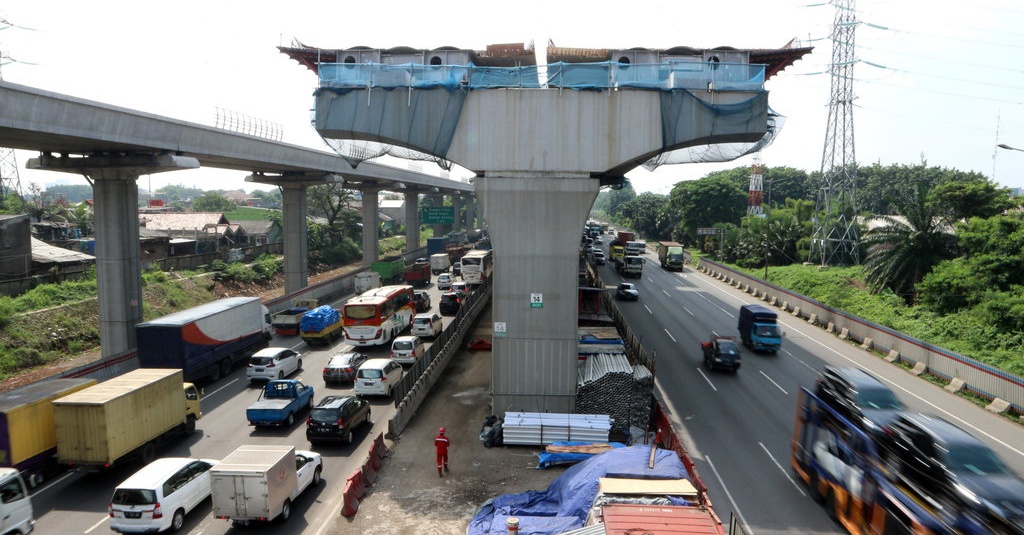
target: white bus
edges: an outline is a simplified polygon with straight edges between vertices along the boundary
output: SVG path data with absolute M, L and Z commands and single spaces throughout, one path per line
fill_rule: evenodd
M 493 250 L 479 250 L 473 249 L 461 258 L 461 273 L 464 281 L 470 285 L 478 285 L 482 283 L 492 275 L 493 267 Z

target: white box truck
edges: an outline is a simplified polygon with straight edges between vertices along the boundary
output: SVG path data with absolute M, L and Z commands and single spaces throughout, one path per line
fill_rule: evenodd
M 360 295 L 367 291 L 381 286 L 381 277 L 379 273 L 372 271 L 360 272 L 354 276 L 353 294 Z
M 212 508 L 215 518 L 232 521 L 233 526 L 244 526 L 254 522 L 266 522 L 278 519 L 285 521 L 289 518 L 293 501 L 305 489 L 321 483 L 322 461 L 320 454 L 309 451 L 296 451 L 293 446 L 281 445 L 242 445 L 210 469 L 211 477 Z

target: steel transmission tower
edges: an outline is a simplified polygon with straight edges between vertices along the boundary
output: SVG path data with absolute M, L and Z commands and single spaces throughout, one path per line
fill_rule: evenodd
M 859 238 L 854 219 L 856 215 L 856 164 L 854 142 L 853 103 L 853 75 L 856 26 L 860 23 L 856 20 L 854 6 L 856 0 L 832 0 L 836 13 L 831 38 L 833 49 L 830 68 L 831 82 L 831 95 L 819 186 L 816 201 L 816 220 L 810 255 L 823 265 L 859 263 Z

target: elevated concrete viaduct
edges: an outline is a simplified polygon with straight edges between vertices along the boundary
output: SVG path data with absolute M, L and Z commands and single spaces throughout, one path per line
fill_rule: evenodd
M 93 183 L 96 219 L 96 247 L 102 351 L 105 358 L 122 355 L 136 349 L 135 326 L 143 317 L 139 254 L 138 189 L 136 181 L 141 175 L 204 167 L 236 170 L 249 173 L 249 180 L 282 186 L 284 205 L 286 293 L 297 291 L 307 284 L 306 187 L 343 180 L 347 188 L 362 190 L 367 200 L 364 204 L 364 262 L 370 264 L 377 258 L 376 193 L 384 189 L 400 191 L 399 183 L 412 191 L 426 191 L 456 195 L 473 195 L 471 184 L 363 161 L 357 169 L 336 154 L 173 119 L 6 82 L 0 80 L 0 146 L 40 152 L 26 164 L 29 168 L 80 174 Z M 414 202 L 406 220 L 419 221 Z M 415 239 L 408 242 L 418 244 L 418 225 L 410 224 Z

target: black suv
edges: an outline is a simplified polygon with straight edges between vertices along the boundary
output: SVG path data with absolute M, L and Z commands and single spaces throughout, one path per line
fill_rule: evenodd
M 882 457 L 887 470 L 923 497 L 940 505 L 952 505 L 954 509 L 968 509 L 981 516 L 994 533 L 1024 533 L 1014 530 L 1024 526 L 1024 484 L 987 445 L 966 431 L 939 417 L 902 411 L 887 425 L 882 443 Z
M 310 412 L 306 425 L 306 432 L 307 440 L 312 443 L 323 442 L 342 442 L 348 444 L 352 443 L 354 429 L 363 424 L 371 424 L 371 408 L 368 402 L 362 398 L 355 396 L 326 396 Z
M 826 366 L 817 381 L 815 394 L 836 411 L 866 432 L 875 437 L 881 432 L 883 427 L 893 419 L 899 411 L 904 409 L 903 404 L 890 389 L 874 376 L 858 368 Z
M 446 292 L 441 295 L 439 303 L 439 310 L 442 315 L 456 315 L 461 307 L 462 297 L 458 292 Z

